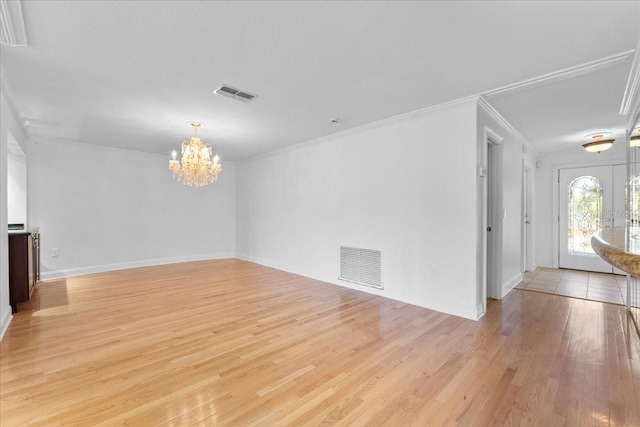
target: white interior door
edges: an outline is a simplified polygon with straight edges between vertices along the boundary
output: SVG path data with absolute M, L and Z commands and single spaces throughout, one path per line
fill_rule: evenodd
M 487 283 L 487 298 L 502 299 L 501 271 L 502 237 L 502 227 L 500 215 L 502 210 L 502 206 L 500 201 L 502 192 L 500 165 L 502 165 L 502 146 L 498 144 L 488 143 L 487 152 L 487 203 L 486 207 L 487 225 L 487 262 L 486 267 L 487 275 L 486 279 Z
M 530 237 L 530 202 L 529 200 L 530 170 L 525 167 L 523 162 L 523 177 L 522 200 L 522 212 L 523 216 L 522 220 L 521 255 L 521 272 L 524 272 L 528 270 L 528 265 L 529 251 L 528 249 Z
M 617 227 L 624 227 L 625 221 L 624 194 L 626 170 L 624 165 L 561 169 L 559 175 L 559 220 L 560 224 L 559 261 L 559 267 L 564 268 L 609 273 L 615 272 L 613 267 L 594 253 L 590 243 L 591 237 L 594 232 L 602 228 Z

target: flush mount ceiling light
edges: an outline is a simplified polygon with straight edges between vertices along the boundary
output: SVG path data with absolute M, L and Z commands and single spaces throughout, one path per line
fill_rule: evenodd
M 636 130 L 637 134 L 636 135 L 631 137 L 630 140 L 630 147 L 640 147 L 640 128 L 639 128 L 637 129 Z
M 594 139 L 594 141 L 587 143 L 583 144 L 584 149 L 589 152 L 594 152 L 599 153 L 607 150 L 611 148 L 615 140 L 611 139 L 603 140 L 604 133 L 597 133 L 599 134 L 587 135 Z
M 211 145 L 204 144 L 197 135 L 198 129 L 203 124 L 194 122 L 189 124 L 194 128 L 194 134 L 189 141 L 183 141 L 181 147 L 182 157 L 180 161 L 177 160 L 177 154 L 175 150 L 172 153 L 172 158 L 169 162 L 169 168 L 173 173 L 173 177 L 184 184 L 189 186 L 200 187 L 217 181 L 218 175 L 222 168 L 220 164 L 218 154 L 211 160 L 213 153 Z

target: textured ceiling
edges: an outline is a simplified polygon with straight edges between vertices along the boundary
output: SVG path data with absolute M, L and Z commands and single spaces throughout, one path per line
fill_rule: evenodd
M 234 2 L 177 1 L 28 1 L 23 3 L 29 47 L 1 47 L 1 62 L 12 88 L 14 101 L 30 137 L 80 142 L 167 154 L 192 132 L 186 122 L 201 121 L 206 125 L 199 133 L 225 160 L 241 160 L 258 154 L 447 101 L 476 94 L 636 48 L 640 2 Z M 623 64 L 591 75 L 496 98 L 490 101 L 540 152 L 568 147 L 566 139 L 588 126 L 614 126 L 630 64 Z M 253 103 L 243 103 L 211 94 L 221 82 L 258 95 Z M 330 124 L 329 117 L 341 117 L 339 124 Z M 607 102 L 595 102 L 591 92 Z

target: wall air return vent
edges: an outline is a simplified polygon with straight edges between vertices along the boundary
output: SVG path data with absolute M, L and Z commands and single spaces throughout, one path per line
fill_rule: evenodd
M 223 84 L 218 87 L 218 88 L 214 90 L 214 93 L 223 96 L 231 98 L 239 101 L 246 102 L 252 101 L 257 95 L 242 91 Z
M 384 289 L 381 282 L 381 251 L 340 246 L 340 274 L 339 279 L 380 289 Z

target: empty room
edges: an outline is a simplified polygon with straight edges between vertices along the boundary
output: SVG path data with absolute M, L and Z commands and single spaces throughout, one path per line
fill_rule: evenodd
M 640 425 L 640 1 L 97 1 L 0 0 L 0 426 L 312 426 Z

